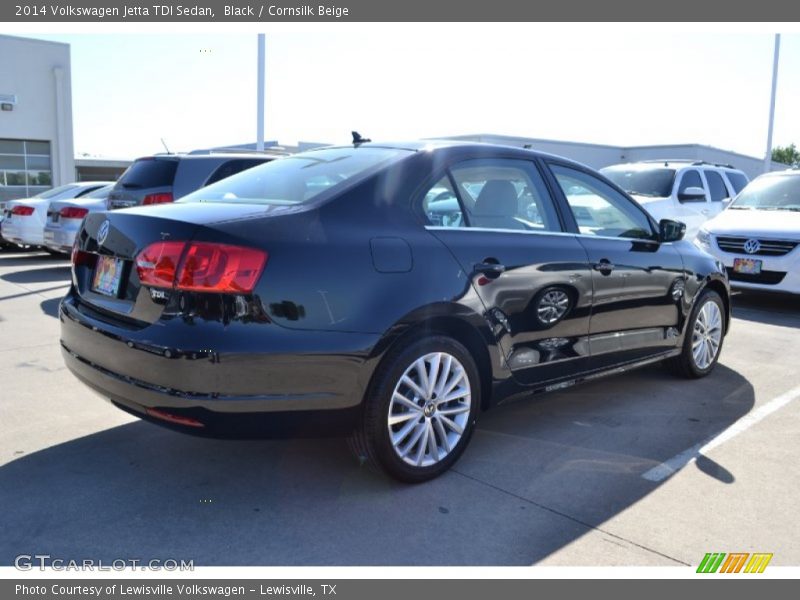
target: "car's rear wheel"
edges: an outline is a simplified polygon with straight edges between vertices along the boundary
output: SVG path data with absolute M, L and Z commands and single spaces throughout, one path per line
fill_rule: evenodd
M 480 404 L 480 377 L 473 358 L 465 347 L 454 339 L 444 336 L 432 336 L 404 344 L 390 352 L 384 359 L 375 374 L 365 401 L 363 421 L 350 442 L 358 457 L 371 463 L 397 479 L 408 482 L 422 482 L 436 477 L 451 467 L 462 454 L 473 432 Z
M 668 365 L 676 374 L 689 378 L 697 378 L 702 377 L 710 373 L 718 361 L 725 335 L 725 309 L 721 297 L 714 290 L 704 290 L 696 302 L 691 313 L 681 354 L 669 360 Z

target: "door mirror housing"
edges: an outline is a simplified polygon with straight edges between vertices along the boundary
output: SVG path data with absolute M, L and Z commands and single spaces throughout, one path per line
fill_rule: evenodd
M 701 187 L 695 186 L 691 186 L 686 188 L 678 194 L 678 199 L 681 201 L 705 201 L 706 197 L 705 190 Z
M 659 242 L 672 242 L 679 241 L 685 237 L 686 225 L 682 222 L 669 219 L 663 219 L 659 221 Z

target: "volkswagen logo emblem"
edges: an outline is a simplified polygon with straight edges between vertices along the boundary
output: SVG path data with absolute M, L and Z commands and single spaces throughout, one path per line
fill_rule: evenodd
M 743 247 L 746 253 L 750 254 L 754 254 L 758 252 L 761 248 L 759 240 L 755 239 L 749 239 L 745 242 Z
M 103 245 L 107 238 L 109 233 L 110 226 L 110 222 L 106 219 L 100 226 L 97 233 L 97 239 L 98 245 Z

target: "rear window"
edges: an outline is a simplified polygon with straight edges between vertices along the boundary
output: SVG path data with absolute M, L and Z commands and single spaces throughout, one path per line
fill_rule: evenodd
M 235 174 L 266 162 L 262 159 L 235 159 L 227 161 L 218 167 L 209 178 L 206 185 L 209 185 Z
M 163 187 L 172 185 L 178 164 L 178 160 L 150 159 L 138 159 L 123 173 L 118 182 L 122 186 L 129 189 L 140 188 L 144 188 Z
M 107 197 L 114 186 L 113 184 L 109 185 L 103 186 L 89 193 L 84 195 L 83 197 L 89 199 L 103 199 Z
M 207 202 L 261 204 L 299 204 L 310 200 L 324 191 L 342 186 L 347 182 L 376 171 L 410 154 L 409 150 L 369 147 L 354 148 L 339 148 L 311 151 L 278 159 L 263 165 L 254 167 L 196 191 L 182 198 L 177 202 Z
M 37 198 L 47 199 L 51 199 L 76 189 L 79 187 L 73 184 L 68 184 L 66 185 L 60 186 L 43 192 L 34 196 Z
M 735 192 L 738 193 L 748 184 L 748 179 L 744 174 L 737 172 L 727 171 L 726 174 Z

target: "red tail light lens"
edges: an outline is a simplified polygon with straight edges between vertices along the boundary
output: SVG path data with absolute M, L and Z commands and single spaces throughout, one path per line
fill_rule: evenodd
M 144 249 L 136 258 L 137 273 L 142 284 L 154 287 L 171 288 L 188 291 L 224 293 L 248 293 L 252 292 L 267 262 L 268 254 L 260 250 L 229 245 L 201 242 L 194 243 L 171 241 L 153 243 Z
M 259 250 L 228 245 L 208 243 L 191 243 L 188 248 L 177 279 L 177 288 L 183 290 L 217 292 L 248 293 L 252 291 L 267 261 L 267 253 Z
M 179 262 L 186 246 L 186 242 L 165 241 L 153 243 L 136 256 L 136 269 L 141 283 L 148 286 L 169 288 L 173 287 L 176 277 Z
M 34 208 L 29 206 L 17 205 L 12 208 L 11 214 L 15 216 L 31 216 L 34 212 Z
M 144 197 L 143 202 L 144 205 L 150 205 L 155 204 L 168 203 L 173 202 L 173 197 L 172 193 L 155 193 L 153 194 L 149 194 Z
M 88 209 L 84 208 L 74 207 L 65 207 L 60 210 L 60 214 L 61 218 L 70 219 L 80 219 L 84 218 L 87 213 L 88 215 Z

